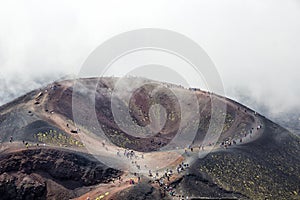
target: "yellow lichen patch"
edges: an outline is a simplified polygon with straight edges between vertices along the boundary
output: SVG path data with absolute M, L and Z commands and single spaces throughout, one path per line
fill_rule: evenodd
M 34 139 L 35 137 L 38 141 L 38 142 L 50 144 L 61 146 L 69 146 L 78 147 L 82 147 L 84 146 L 83 143 L 75 139 L 74 137 L 59 133 L 55 130 L 51 130 L 48 132 L 43 132 L 45 133 L 40 132 L 34 135 Z

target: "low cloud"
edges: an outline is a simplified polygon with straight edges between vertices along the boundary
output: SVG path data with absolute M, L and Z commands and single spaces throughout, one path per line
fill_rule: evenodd
M 89 4 L 75 1 L 52 1 L 48 3 L 36 1 L 15 1 L 0 2 L 0 24 L 1 28 L 0 37 L 0 105 L 5 103 L 33 89 L 40 87 L 65 75 L 77 75 L 82 64 L 90 53 L 100 44 L 114 35 L 130 30 L 148 27 L 162 28 L 176 31 L 189 37 L 202 46 L 215 64 L 223 81 L 227 96 L 259 109 L 256 105 L 261 105 L 273 113 L 288 112 L 300 106 L 300 87 L 298 83 L 300 75 L 300 54 L 300 3 L 294 0 L 282 1 L 244 1 L 232 0 L 228 2 L 213 1 L 201 1 L 177 2 L 171 1 L 142 3 L 138 1 L 127 2 L 121 1 L 102 3 L 96 1 Z M 247 101 L 247 97 L 253 99 L 253 101 Z

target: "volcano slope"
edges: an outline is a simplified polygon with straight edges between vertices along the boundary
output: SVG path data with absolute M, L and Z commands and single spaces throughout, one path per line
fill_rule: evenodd
M 129 88 L 134 85 L 143 85 L 132 92 L 130 102 L 124 102 L 122 98 L 112 99 L 114 88 L 119 78 L 88 78 L 75 81 L 71 80 L 56 82 L 38 90 L 29 93 L 5 105 L 0 107 L 0 137 L 1 141 L 0 158 L 0 192 L 2 199 L 66 199 L 73 198 L 84 199 L 88 197 L 92 199 L 179 199 L 188 197 L 192 199 L 211 198 L 260 199 L 299 199 L 300 173 L 300 138 L 246 107 L 227 98 L 197 89 L 189 89 L 166 83 L 159 83 L 140 78 L 128 78 L 123 83 Z M 130 116 L 121 117 L 132 119 L 135 125 L 144 127 L 150 124 L 154 131 L 159 129 L 158 133 L 142 137 L 123 130 L 115 120 L 112 110 L 112 105 L 121 110 L 129 109 Z M 197 127 L 193 142 L 177 146 L 175 150 L 175 159 L 166 165 L 167 158 L 172 157 L 174 151 L 161 152 L 160 149 L 171 142 L 181 128 L 179 124 L 184 124 L 185 130 L 192 126 Z M 216 113 L 225 120 L 218 141 L 205 137 L 208 130 L 218 131 L 211 122 L 213 100 L 217 104 L 225 104 L 227 109 Z M 188 111 L 183 115 L 179 105 L 170 89 L 175 90 L 183 97 L 192 94 L 196 95 L 199 106 L 199 115 L 192 115 L 191 103 L 183 101 Z M 96 153 L 98 158 L 111 157 L 119 155 L 122 165 L 128 165 L 129 169 L 109 166 L 90 155 L 90 146 L 103 146 Z M 174 172 L 171 178 L 161 177 L 166 185 L 162 187 L 144 172 L 151 170 L 163 175 L 166 169 L 172 169 Z M 190 163 L 190 167 L 179 173 L 176 173 L 177 166 L 182 162 Z M 137 160 L 126 159 L 125 154 L 128 149 L 136 152 Z M 138 184 L 133 186 L 128 183 L 130 178 L 137 178 L 142 177 Z M 99 132 L 99 124 L 109 142 L 102 144 L 104 139 Z M 95 110 L 96 122 L 89 120 L 91 109 Z M 152 109 L 155 104 L 163 105 L 165 111 Z M 97 140 L 82 141 L 83 137 L 96 136 Z M 80 83 L 80 91 L 74 94 L 74 85 Z M 164 87 L 153 95 L 157 84 Z M 75 123 L 74 107 L 79 108 L 75 114 L 80 120 Z M 126 96 L 129 90 L 122 90 L 121 97 Z M 185 149 L 188 144 L 194 151 Z M 162 120 L 166 120 L 163 126 L 159 125 Z M 120 182 L 113 181 L 120 176 Z M 137 170 L 137 162 L 140 166 Z

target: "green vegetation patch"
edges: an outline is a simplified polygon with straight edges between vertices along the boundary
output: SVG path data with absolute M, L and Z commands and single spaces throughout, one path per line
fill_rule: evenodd
M 50 130 L 46 132 L 40 132 L 34 135 L 34 138 L 38 140 L 38 142 L 43 143 L 51 144 L 59 146 L 70 147 L 82 147 L 85 145 L 80 141 L 71 136 L 67 135 L 63 133 L 58 132 L 55 130 Z

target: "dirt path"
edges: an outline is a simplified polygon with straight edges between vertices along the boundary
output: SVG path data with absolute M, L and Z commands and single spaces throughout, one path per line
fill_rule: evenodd
M 130 179 L 135 179 L 136 183 L 137 181 L 137 179 L 127 173 L 122 176 L 120 181 L 118 180 L 114 180 L 116 181 L 106 184 L 100 184 L 96 186 L 95 187 L 94 189 L 89 192 L 88 192 L 81 196 L 73 199 L 74 200 L 78 200 L 97 199 L 110 199 L 119 192 L 128 188 L 132 187 L 133 185 L 130 184 Z
M 194 152 L 190 152 L 186 154 L 184 149 L 172 150 L 174 151 L 142 153 L 134 151 L 134 157 L 128 158 L 125 153 L 131 150 L 118 147 L 106 141 L 104 146 L 102 140 L 85 130 L 81 130 L 78 134 L 73 134 L 69 132 L 72 130 L 77 130 L 74 124 L 60 115 L 56 113 L 43 112 L 43 109 L 39 108 L 37 109 L 33 104 L 28 107 L 37 113 L 40 117 L 49 118 L 54 121 L 56 126 L 75 137 L 84 141 L 86 149 L 70 148 L 65 148 L 68 149 L 83 152 L 90 153 L 100 160 L 102 162 L 112 167 L 126 171 L 135 172 L 137 173 L 148 174 L 149 170 L 156 171 L 162 171 L 167 168 L 175 168 L 180 163 L 186 160 L 190 163 L 202 156 L 214 150 L 223 150 L 223 148 L 218 145 L 212 146 L 205 145 L 203 150 L 198 147 L 194 147 Z M 257 129 L 258 126 L 262 125 L 261 121 L 257 115 L 253 112 L 248 111 L 247 115 L 251 115 L 254 119 L 253 128 L 253 133 L 241 138 L 242 142 L 237 141 L 236 145 L 244 144 L 255 140 L 263 131 L 263 129 Z M 232 106 L 237 107 L 234 103 L 225 99 L 219 98 L 225 102 L 225 101 Z M 46 95 L 41 100 L 42 103 L 46 99 Z
M 192 161 L 199 158 L 199 156 L 206 154 L 214 150 L 218 150 L 225 149 L 218 145 L 212 146 L 205 145 L 203 150 L 194 146 L 194 152 L 189 151 L 189 155 L 185 154 L 186 149 L 178 149 L 170 151 L 160 152 L 153 152 L 145 153 L 134 151 L 134 157 L 129 157 L 125 154 L 132 150 L 122 148 L 114 145 L 106 141 L 104 146 L 102 140 L 83 128 L 78 134 L 72 134 L 70 130 L 77 130 L 75 124 L 64 117 L 58 114 L 54 111 L 53 113 L 44 111 L 44 107 L 47 106 L 47 102 L 51 90 L 49 86 L 46 90 L 40 91 L 44 93 L 38 100 L 42 106 L 36 106 L 33 101 L 29 101 L 27 105 L 28 109 L 34 111 L 39 117 L 53 121 L 58 128 L 68 133 L 77 139 L 83 140 L 86 148 L 65 148 L 72 150 L 82 152 L 90 153 L 100 160 L 102 162 L 112 167 L 126 171 L 135 172 L 137 173 L 148 174 L 149 170 L 156 171 L 162 171 L 167 168 L 175 168 L 180 163 L 188 159 Z M 246 137 L 242 137 L 242 144 L 250 142 L 256 139 L 263 131 L 264 129 L 256 130 L 257 127 L 262 124 L 258 116 L 256 116 L 254 112 L 252 112 L 247 109 L 247 114 L 254 118 L 253 129 L 253 134 L 247 134 Z M 218 99 L 235 108 L 238 106 L 235 103 L 225 98 L 217 97 Z M 208 94 L 200 90 L 199 94 L 204 95 Z M 239 112 L 244 112 L 242 106 Z M 241 145 L 238 141 L 236 145 Z M 196 153 L 196 157 L 192 156 Z

